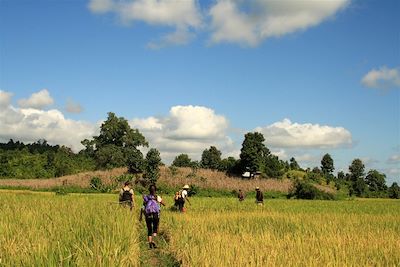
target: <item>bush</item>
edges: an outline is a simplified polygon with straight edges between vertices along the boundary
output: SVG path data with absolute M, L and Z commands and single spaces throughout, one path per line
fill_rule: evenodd
M 95 190 L 99 191 L 103 188 L 103 184 L 101 179 L 98 177 L 92 177 L 90 181 L 90 187 Z
M 310 199 L 327 200 L 331 200 L 335 199 L 334 195 L 322 191 L 318 189 L 310 183 L 308 182 L 300 181 L 296 181 L 292 189 L 288 194 L 288 198 L 305 199 Z

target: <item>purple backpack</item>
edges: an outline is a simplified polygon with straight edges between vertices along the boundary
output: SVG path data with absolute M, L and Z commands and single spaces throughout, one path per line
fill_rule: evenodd
M 144 196 L 144 201 L 145 211 L 146 215 L 155 214 L 159 214 L 160 212 L 160 207 L 157 201 L 157 196 L 147 195 L 148 196 Z

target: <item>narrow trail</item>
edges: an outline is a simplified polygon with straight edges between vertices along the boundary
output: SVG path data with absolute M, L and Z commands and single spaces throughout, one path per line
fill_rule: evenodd
M 138 222 L 139 235 L 140 243 L 140 266 L 144 266 L 171 267 L 177 267 L 181 266 L 178 260 L 174 257 L 169 249 L 169 241 L 170 239 L 169 234 L 161 229 L 158 236 L 153 240 L 157 245 L 157 249 L 150 249 L 148 243 L 147 239 L 146 226 L 144 222 Z M 161 227 L 165 227 L 165 225 L 161 225 Z

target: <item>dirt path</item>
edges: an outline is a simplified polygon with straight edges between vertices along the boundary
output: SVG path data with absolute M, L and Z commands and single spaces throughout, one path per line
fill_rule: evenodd
M 161 230 L 158 236 L 153 240 L 157 245 L 157 249 L 150 249 L 148 244 L 146 230 L 146 226 L 144 222 L 140 222 L 138 226 L 140 230 L 140 247 L 141 251 L 140 256 L 140 266 L 146 266 L 169 267 L 177 267 L 181 265 L 175 257 L 174 257 L 169 249 L 169 240 L 170 240 L 169 236 L 166 231 Z

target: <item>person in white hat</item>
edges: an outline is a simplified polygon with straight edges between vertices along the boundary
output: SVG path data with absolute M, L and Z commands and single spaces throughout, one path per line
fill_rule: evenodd
M 190 205 L 190 202 L 188 196 L 188 190 L 191 188 L 187 184 L 182 187 L 182 190 L 179 191 L 179 197 L 177 203 L 178 203 L 179 211 L 181 212 L 185 212 L 185 208 L 184 207 L 186 199 Z

